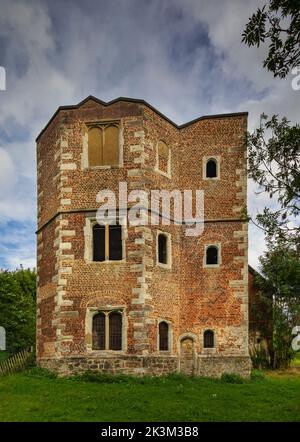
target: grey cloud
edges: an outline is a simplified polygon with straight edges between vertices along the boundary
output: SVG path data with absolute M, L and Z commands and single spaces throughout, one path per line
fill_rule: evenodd
M 6 177 L 13 177 L 10 184 L 0 189 L 0 220 L 18 219 L 33 220 L 35 211 L 35 137 L 59 105 L 76 103 L 91 94 L 108 101 L 118 96 L 130 96 L 146 99 L 176 122 L 182 123 L 203 114 L 250 110 L 250 128 L 254 127 L 262 111 L 270 113 L 284 113 L 294 120 L 300 118 L 299 95 L 290 86 L 291 79 L 276 80 L 262 68 L 263 50 L 249 49 L 241 44 L 241 31 L 248 18 L 262 1 L 218 0 L 168 0 L 160 1 L 124 0 L 104 1 L 54 0 L 50 1 L 0 0 L 0 61 L 7 69 L 7 92 L 0 92 L 0 127 L 5 128 L 0 131 L 0 154 L 4 160 L 0 162 L 0 182 L 8 183 Z M 250 259 L 255 261 L 261 250 L 257 248 L 257 241 L 253 241 L 250 250 Z M 254 203 L 252 188 L 249 197 L 251 209 Z M 262 207 L 266 200 L 264 196 L 255 206 Z M 252 238 L 258 234 L 251 230 Z M 13 201 L 14 213 L 10 208 Z

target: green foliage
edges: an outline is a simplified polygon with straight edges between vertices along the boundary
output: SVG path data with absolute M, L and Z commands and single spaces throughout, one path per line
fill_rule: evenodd
M 275 243 L 268 241 L 268 250 L 260 259 L 262 276 L 257 275 L 256 280 L 260 290 L 262 298 L 272 311 L 273 333 L 273 368 L 287 368 L 290 364 L 294 356 L 294 352 L 291 347 L 292 337 L 292 330 L 295 325 L 299 325 L 300 317 L 300 262 L 299 255 L 300 251 L 298 248 L 283 241 L 279 241 Z
M 264 66 L 275 75 L 274 76 L 284 78 L 290 71 L 293 68 L 300 65 L 300 52 L 299 48 L 300 34 L 300 13 L 299 0 L 270 0 L 268 6 L 266 5 L 256 11 L 249 20 L 242 35 L 242 41 L 249 46 L 255 46 L 259 47 L 261 43 L 268 42 L 269 45 L 267 58 L 264 61 Z
M 263 371 L 255 369 L 254 368 L 251 372 L 251 381 L 255 382 L 259 382 L 264 380 L 265 378 L 265 373 Z
M 137 376 L 121 374 L 112 374 L 96 372 L 89 370 L 80 375 L 73 376 L 69 378 L 71 380 L 98 383 L 119 384 L 123 383 L 132 384 L 140 384 L 144 385 L 156 383 L 162 384 L 161 383 L 169 382 L 169 381 L 178 383 L 178 385 L 187 382 L 192 378 L 183 374 L 177 373 L 173 373 L 158 377 L 148 376 Z
M 270 358 L 268 353 L 266 349 L 264 348 L 258 347 L 254 347 L 250 353 L 252 364 L 255 370 L 256 369 L 265 369 L 270 368 Z
M 130 376 L 126 375 L 118 374 L 120 375 L 114 375 L 103 373 L 99 373 L 91 371 L 87 371 L 81 375 L 78 375 L 70 378 L 70 379 L 75 380 L 81 380 L 85 382 L 104 383 L 117 383 L 115 384 L 121 383 L 128 382 L 132 380 Z
M 0 271 L 0 325 L 6 329 L 7 349 L 8 353 L 14 353 L 20 350 L 34 345 L 35 341 L 36 296 L 36 276 L 35 272 L 29 269 L 21 269 L 13 271 Z
M 295 354 L 293 359 L 291 363 L 291 366 L 294 367 L 300 368 L 300 351 L 297 351 Z
M 242 384 L 248 381 L 246 381 L 246 380 L 239 375 L 234 373 L 223 373 L 221 377 L 221 382 L 225 383 L 234 384 Z
M 299 242 L 300 230 L 298 215 L 300 214 L 300 125 L 290 126 L 289 122 L 285 117 L 280 121 L 276 115 L 269 119 L 267 115 L 262 114 L 260 127 L 251 134 L 247 133 L 248 161 L 249 165 L 248 170 L 249 177 L 253 179 L 260 187 L 260 191 L 268 193 L 271 198 L 275 197 L 279 204 L 279 208 L 272 212 L 268 207 L 255 218 L 259 226 L 263 228 L 268 236 L 288 240 L 291 242 Z M 290 222 L 294 223 L 292 228 Z
M 47 369 L 38 367 L 36 366 L 31 366 L 25 371 L 23 372 L 24 376 L 32 377 L 36 378 L 40 378 L 55 379 L 57 378 L 57 374 Z
M 10 355 L 7 351 L 0 351 L 0 362 L 6 360 Z

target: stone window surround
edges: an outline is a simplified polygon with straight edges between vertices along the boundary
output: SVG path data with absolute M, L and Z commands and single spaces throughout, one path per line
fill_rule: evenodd
M 168 143 L 161 139 L 156 142 L 156 161 L 154 169 L 155 172 L 160 174 L 170 179 L 171 179 L 172 175 L 172 166 L 171 149 Z M 168 167 L 168 171 L 167 173 L 159 169 L 159 163 L 158 146 L 160 141 L 166 144 L 168 148 L 168 164 L 167 169 Z
M 95 170 L 99 169 L 101 170 L 118 169 L 124 167 L 123 154 L 124 141 L 123 132 L 122 119 L 116 119 L 112 120 L 110 119 L 104 119 L 98 120 L 93 121 L 85 122 L 83 128 L 83 137 L 82 135 L 83 148 L 81 156 L 81 162 L 82 170 L 86 169 Z M 109 165 L 89 166 L 88 157 L 88 132 L 90 128 L 95 127 L 99 127 L 105 125 L 109 125 L 113 125 L 118 126 L 119 130 L 119 164 L 111 166 Z
M 168 354 L 169 355 L 173 354 L 173 326 L 172 322 L 166 319 L 162 318 L 158 318 L 157 321 L 157 351 L 159 354 L 166 355 Z M 159 345 L 159 324 L 162 322 L 164 322 L 168 324 L 168 350 L 160 350 Z
M 160 230 L 156 230 L 156 265 L 164 269 L 169 270 L 172 268 L 172 237 L 171 233 Z M 158 238 L 161 233 L 167 237 L 167 264 L 166 264 L 159 262 L 158 243 Z
M 204 248 L 203 267 L 206 268 L 218 268 L 220 267 L 222 263 L 221 244 L 222 243 L 217 242 L 213 243 L 205 244 Z M 218 252 L 218 263 L 216 264 L 207 264 L 206 261 L 206 252 L 209 246 L 210 247 L 213 246 L 217 248 Z
M 100 305 L 99 307 L 93 306 L 87 307 L 85 323 L 86 349 L 88 353 L 98 354 L 105 355 L 111 355 L 124 354 L 127 350 L 127 338 L 128 322 L 127 317 L 125 311 L 125 306 L 121 305 L 111 306 L 113 305 Z M 106 338 L 106 346 L 108 346 L 109 338 L 109 323 L 107 319 L 109 315 L 114 312 L 119 312 L 122 316 L 122 350 L 111 350 L 107 349 L 103 350 L 96 350 L 92 348 L 92 335 L 93 317 L 100 312 L 104 313 L 106 316 L 105 324 Z
M 84 259 L 86 263 L 93 264 L 101 265 L 114 264 L 118 264 L 126 262 L 126 241 L 128 233 L 127 228 L 123 220 L 123 216 L 118 218 L 121 226 L 122 236 L 122 260 L 111 260 L 97 261 L 93 261 L 93 226 L 98 223 L 95 215 L 91 217 L 87 216 L 85 220 L 84 233 L 85 242 Z M 109 225 L 109 218 L 107 218 L 105 225 Z
M 207 354 L 207 355 L 216 353 L 217 351 L 217 334 L 215 329 L 211 327 L 206 327 L 208 328 L 203 328 L 202 333 L 202 339 L 200 340 L 201 344 L 201 349 L 203 354 Z M 214 334 L 214 347 L 209 348 L 205 348 L 204 345 L 204 332 L 208 330 L 211 330 Z
M 203 159 L 203 180 L 213 181 L 220 180 L 220 165 L 221 159 L 220 155 L 212 155 L 210 156 L 204 156 Z M 215 177 L 207 177 L 206 174 L 206 165 L 209 160 L 213 160 L 216 162 L 217 176 Z

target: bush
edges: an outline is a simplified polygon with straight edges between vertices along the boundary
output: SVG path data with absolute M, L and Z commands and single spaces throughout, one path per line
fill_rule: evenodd
M 109 383 L 118 384 L 122 383 L 139 384 L 145 385 L 149 384 L 164 383 L 170 381 L 175 381 L 179 383 L 187 382 L 193 378 L 187 376 L 179 373 L 173 373 L 161 376 L 155 376 L 147 375 L 139 376 L 120 374 L 113 374 L 101 373 L 88 370 L 82 374 L 68 377 L 70 380 L 74 380 L 78 381 L 100 383 Z
M 109 374 L 103 373 L 99 373 L 90 371 L 86 371 L 81 375 L 73 376 L 69 379 L 76 380 L 80 380 L 85 382 L 104 383 L 125 383 L 133 379 L 132 377 L 125 375 L 120 374 L 116 375 Z
M 24 370 L 24 375 L 30 377 L 40 377 L 52 379 L 56 379 L 57 378 L 57 374 L 56 373 L 44 368 L 42 368 L 35 366 L 30 366 L 25 372 Z
M 251 381 L 261 381 L 265 379 L 265 374 L 261 370 L 253 369 L 251 372 Z
M 6 343 L 7 351 L 12 354 L 29 347 L 35 345 L 36 298 L 36 275 L 34 271 L 21 268 L 14 271 L 0 271 L 0 325 L 4 327 L 6 331 Z
M 270 358 L 268 352 L 263 348 L 254 347 L 251 351 L 250 353 L 252 364 L 255 369 L 265 369 L 270 368 Z
M 246 382 L 247 381 L 240 376 L 240 375 L 233 373 L 223 373 L 221 377 L 221 382 L 233 384 L 242 384 Z
M 0 351 L 0 363 L 5 360 L 9 358 L 10 356 L 10 354 L 6 351 Z

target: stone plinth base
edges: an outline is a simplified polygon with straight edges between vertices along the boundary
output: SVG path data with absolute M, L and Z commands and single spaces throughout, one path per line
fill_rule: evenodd
M 83 373 L 89 371 L 112 374 L 147 375 L 152 375 L 156 376 L 178 372 L 179 361 L 177 356 L 151 356 L 119 355 L 117 356 L 79 356 L 56 358 L 42 358 L 38 359 L 38 365 L 43 368 L 47 368 L 61 376 L 65 376 Z M 251 368 L 251 361 L 249 357 L 245 356 L 236 356 L 198 355 L 195 361 L 194 368 L 194 374 L 199 376 L 214 377 L 219 377 L 224 373 L 234 373 L 246 378 L 249 377 Z
M 75 374 L 80 374 L 89 371 L 112 374 L 146 375 L 155 375 L 157 376 L 170 373 L 177 371 L 177 367 L 178 361 L 177 357 L 165 356 L 145 356 L 123 355 L 122 356 L 98 357 L 88 356 L 68 357 L 52 359 L 48 358 L 42 358 L 38 360 L 38 365 L 43 368 L 46 368 L 57 373 L 62 376 L 65 376 Z
M 224 373 L 234 373 L 243 377 L 247 379 L 250 375 L 251 367 L 251 361 L 250 357 L 246 356 L 232 356 L 207 355 L 203 356 L 197 356 L 197 373 L 199 376 L 220 377 Z

